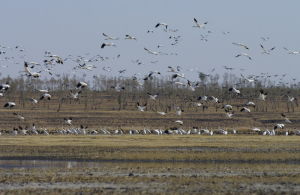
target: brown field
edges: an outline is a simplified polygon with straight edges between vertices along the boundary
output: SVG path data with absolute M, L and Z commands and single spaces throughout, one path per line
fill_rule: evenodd
M 138 135 L 131 136 L 127 135 L 119 136 L 69 136 L 0 136 L 0 160 L 6 165 L 12 162 L 19 164 L 25 160 L 45 160 L 51 163 L 55 159 L 59 165 L 46 167 L 0 169 L 0 187 L 2 194 L 22 194 L 43 193 L 56 194 L 60 193 L 73 194 L 91 194 L 95 193 L 108 194 L 147 194 L 151 193 L 160 194 L 222 194 L 226 193 L 243 194 L 265 194 L 300 193 L 300 174 L 299 170 L 300 158 L 300 144 L 298 136 L 259 136 L 255 135 L 201 136 L 197 135 L 175 136 L 164 135 L 160 136 L 148 135 L 144 136 Z M 97 164 L 92 166 L 88 162 Z M 66 166 L 71 163 L 75 166 Z

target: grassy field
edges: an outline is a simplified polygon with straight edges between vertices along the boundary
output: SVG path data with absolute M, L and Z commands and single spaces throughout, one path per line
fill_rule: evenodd
M 0 169 L 0 188 L 4 194 L 8 193 L 29 194 L 37 189 L 41 192 L 53 194 L 60 193 L 72 194 L 81 192 L 85 194 L 96 193 L 110 194 L 115 193 L 142 194 L 140 193 L 179 194 L 186 193 L 205 194 L 210 193 L 214 194 L 227 193 L 250 194 L 281 193 L 300 193 L 300 173 L 299 169 L 300 159 L 300 144 L 298 136 L 257 136 L 253 135 L 203 136 L 192 135 L 186 136 L 143 136 L 139 135 L 133 136 L 67 136 L 0 136 L 0 160 L 48 160 L 71 161 L 83 162 L 82 166 L 72 167 L 30 168 Z M 85 166 L 84 162 L 92 162 L 98 162 L 99 166 L 93 167 Z

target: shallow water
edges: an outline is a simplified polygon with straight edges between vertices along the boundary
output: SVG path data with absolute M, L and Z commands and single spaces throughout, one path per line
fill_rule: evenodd
M 103 166 L 101 162 L 97 162 L 77 161 L 65 161 L 47 160 L 0 160 L 0 168 L 3 169 L 23 168 L 27 169 L 34 168 L 68 168 L 66 169 L 73 168 L 85 168 L 83 167 L 91 168 L 96 167 Z

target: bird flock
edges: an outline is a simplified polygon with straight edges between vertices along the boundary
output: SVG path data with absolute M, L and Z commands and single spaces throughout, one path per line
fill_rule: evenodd
M 32 81 L 49 77 L 61 78 L 61 71 L 55 72 L 55 69 L 59 69 L 67 63 L 73 64 L 72 71 L 79 73 L 85 71 L 99 72 L 97 63 L 107 63 L 99 70 L 105 74 L 113 71 L 114 67 L 107 65 L 121 58 L 121 54 L 117 54 L 112 57 L 106 57 L 98 54 L 93 56 L 89 54 L 77 56 L 71 55 L 62 57 L 45 50 L 42 62 L 37 62 L 26 60 L 25 50 L 23 46 L 7 47 L 0 44 L 0 52 L 1 62 L 10 63 L 21 64 L 16 60 L 17 56 L 8 56 L 13 50 L 18 53 L 18 57 L 23 60 L 23 71 L 20 72 L 21 76 L 25 76 Z M 1 131 L 2 134 L 25 135 L 43 134 L 47 135 L 52 134 L 140 134 L 203 134 L 207 135 L 220 134 L 237 134 L 237 130 L 230 131 L 223 129 L 214 130 L 194 128 L 189 130 L 184 130 L 185 120 L 173 120 L 174 124 L 180 126 L 176 129 L 170 129 L 166 130 L 158 129 L 152 130 L 148 129 L 138 130 L 131 130 L 126 132 L 121 129 L 115 130 L 94 130 L 88 129 L 82 125 L 78 129 L 72 125 L 73 117 L 64 117 L 64 123 L 68 128 L 49 132 L 43 128 L 39 129 L 33 124 L 31 128 L 19 126 L 11 131 Z M 168 52 L 163 48 L 176 47 L 183 43 L 183 35 L 179 35 L 180 29 L 174 28 L 166 22 L 156 22 L 150 29 L 146 30 L 146 34 L 150 35 L 159 32 L 165 33 L 167 44 L 158 43 L 156 48 L 152 48 L 146 45 L 140 48 L 147 54 L 150 59 L 146 64 L 159 64 L 161 56 L 177 56 L 181 54 L 174 52 Z M 130 78 L 143 88 L 144 83 L 156 77 L 166 77 L 170 79 L 171 84 L 179 88 L 185 88 L 194 93 L 198 87 L 203 86 L 203 82 L 199 81 L 194 81 L 185 74 L 186 70 L 182 66 L 176 65 L 166 65 L 167 72 L 155 70 L 144 73 L 135 73 Z M 195 107 L 201 107 L 206 110 L 208 102 L 218 106 L 224 110 L 224 117 L 231 118 L 235 118 L 234 105 L 227 104 L 219 97 L 205 94 L 196 98 L 193 102 Z M 141 41 L 141 39 L 127 32 L 122 39 L 103 32 L 101 35 L 104 41 L 99 44 L 99 51 L 110 49 L 112 51 L 117 48 L 121 40 L 137 42 Z M 284 79 L 287 74 L 275 75 L 271 75 L 268 73 L 262 73 L 259 75 L 248 75 L 240 74 L 240 80 L 248 85 L 253 86 L 261 80 L 272 77 L 279 81 L 279 85 L 292 83 L 285 83 Z M 239 110 L 240 113 L 248 114 L 252 112 L 252 108 L 256 108 L 256 102 L 263 102 L 268 101 L 268 93 L 267 89 L 260 88 L 256 95 L 251 101 L 245 102 Z M 199 39 L 206 42 L 209 41 L 212 30 L 208 30 L 209 26 L 209 22 L 193 18 L 191 21 L 191 28 L 200 32 Z M 232 55 L 236 58 L 243 58 L 252 61 L 256 58 L 248 53 L 253 49 L 243 42 L 232 41 L 232 47 L 238 51 Z M 294 123 L 288 117 L 286 113 L 281 113 L 283 122 L 274 124 L 273 129 L 260 130 L 259 128 L 252 128 L 250 132 L 257 132 L 263 135 L 269 135 L 282 134 L 275 132 L 280 129 L 284 129 L 286 123 Z M 84 81 L 79 81 L 69 92 L 68 98 L 75 100 L 79 100 L 83 90 L 89 87 L 88 80 Z M 51 92 L 45 89 L 33 89 L 40 93 L 40 97 L 30 97 L 29 100 L 32 104 L 37 104 L 42 101 L 51 101 L 52 97 Z M 261 55 L 272 55 L 274 51 L 278 49 L 276 46 L 268 47 L 264 45 L 269 41 L 270 37 L 261 37 L 262 43 L 258 43 L 257 48 L 261 50 Z M 245 97 L 249 96 L 239 88 L 240 83 L 235 83 L 226 90 L 229 95 L 233 98 Z M 4 97 L 11 88 L 10 83 L 7 82 L 0 85 L 0 97 Z M 208 73 L 197 71 L 197 67 L 189 71 L 198 73 L 200 78 L 209 78 L 215 70 L 215 67 Z M 147 103 L 140 102 L 136 102 L 136 107 L 137 111 L 147 113 Z M 146 93 L 151 101 L 157 101 L 160 97 L 160 93 L 154 93 L 150 91 Z M 2 106 L 6 109 L 13 109 L 18 106 L 16 102 L 8 101 Z M 287 102 L 298 105 L 297 97 L 295 97 L 290 94 L 286 94 Z M 110 87 L 117 92 L 125 91 L 127 87 L 117 84 Z M 288 49 L 287 47 L 282 47 L 285 52 L 289 55 L 299 55 L 300 51 Z M 131 63 L 141 66 L 146 63 L 143 59 L 131 59 Z M 177 105 L 174 109 L 177 116 L 184 115 L 184 110 Z M 21 121 L 25 120 L 26 116 L 16 112 L 12 114 Z M 155 112 L 162 117 L 171 114 L 164 111 Z M 115 71 L 120 76 L 126 72 L 127 68 Z M 225 70 L 229 72 L 237 68 L 228 66 L 223 66 Z M 295 131 L 292 133 L 285 131 L 285 135 L 293 134 L 300 135 L 300 131 Z M 225 36 L 231 33 L 227 31 L 221 33 Z M 296 79 L 292 78 L 295 84 Z M 7 68 L 7 66 L 2 66 L 2 68 Z

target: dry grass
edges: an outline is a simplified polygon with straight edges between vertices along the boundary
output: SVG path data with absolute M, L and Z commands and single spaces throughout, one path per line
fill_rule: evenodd
M 249 135 L 207 136 L 156 136 L 152 135 L 142 136 L 72 136 L 0 136 L 0 158 L 5 159 L 32 159 L 83 160 L 74 168 L 61 167 L 44 169 L 39 168 L 29 169 L 0 169 L 0 187 L 4 193 L 21 194 L 43 193 L 56 194 L 60 193 L 71 194 L 81 193 L 88 194 L 96 193 L 107 194 L 147 194 L 151 193 L 160 194 L 213 194 L 236 193 L 240 194 L 291 193 L 300 193 L 300 174 L 299 170 L 300 156 L 300 144 L 298 136 L 253 136 Z M 83 161 L 91 161 L 99 162 L 99 166 L 90 167 Z

